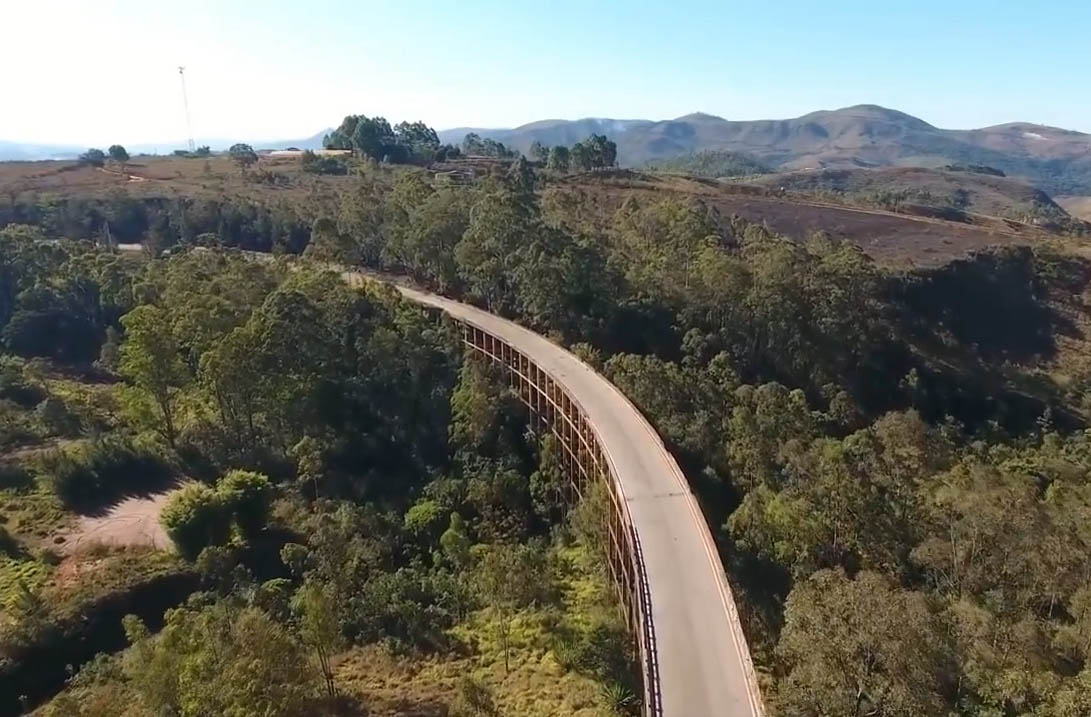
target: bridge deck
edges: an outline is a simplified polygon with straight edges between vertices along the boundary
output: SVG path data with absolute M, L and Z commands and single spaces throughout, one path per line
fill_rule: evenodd
M 651 594 L 652 616 L 658 643 L 658 661 L 663 713 L 669 717 L 700 717 L 716 715 L 759 717 L 763 712 L 750 658 L 724 572 L 706 523 L 679 468 L 652 427 L 618 389 L 566 350 L 519 325 L 472 306 L 399 285 L 398 290 L 410 300 L 437 308 L 516 347 L 549 374 L 579 401 L 605 448 L 619 482 L 640 540 Z

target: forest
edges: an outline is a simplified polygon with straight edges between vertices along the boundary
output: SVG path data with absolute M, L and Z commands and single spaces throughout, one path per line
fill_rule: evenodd
M 450 327 L 378 286 L 356 293 L 316 267 L 325 261 L 382 270 L 505 315 L 566 345 L 622 388 L 658 428 L 699 496 L 736 592 L 769 709 L 775 715 L 941 715 L 1074 717 L 1091 713 L 1091 436 L 1091 355 L 1082 340 L 1091 263 L 1060 243 L 990 249 L 931 270 L 878 266 L 857 246 L 827 234 L 791 239 L 735 217 L 722 217 L 695 198 L 626 198 L 609 208 L 563 186 L 545 153 L 545 169 L 521 159 L 494 163 L 470 184 L 444 183 L 421 169 L 354 160 L 333 191 L 261 203 L 230 198 L 110 196 L 10 202 L 3 214 L 3 331 L 9 447 L 69 434 L 82 437 L 12 473 L 11 495 L 50 493 L 66 506 L 122 494 L 134 474 L 188 477 L 163 511 L 164 526 L 199 588 L 162 623 L 125 617 L 126 651 L 90 660 L 48 708 L 55 714 L 281 714 L 238 705 L 357 707 L 369 695 L 346 686 L 344 651 L 383 643 L 390 654 L 458 651 L 451 635 L 499 636 L 497 674 L 510 668 L 508 640 L 543 645 L 578 677 L 600 685 L 593 703 L 621 713 L 636 706 L 630 659 L 592 551 L 593 500 L 567 513 L 551 498 L 558 479 L 550 442 L 526 434 L 525 417 L 487 369 L 461 360 Z M 52 372 L 93 362 L 117 406 L 47 405 Z M 61 638 L 37 635 L 33 627 L 61 623 L 33 585 L 17 590 L 18 628 L 6 634 L 4 670 L 18 670 L 18 649 Z M 508 693 L 475 678 L 448 697 L 453 714 L 534 714 Z M 89 246 L 106 228 L 114 238 L 144 242 L 140 260 Z M 245 260 L 236 248 L 302 256 L 302 265 Z M 520 595 L 504 595 L 496 575 L 525 574 Z M 282 693 L 239 694 L 250 679 L 277 682 Z M 219 700 L 213 713 L 194 703 L 197 687 Z M 228 650 L 207 655 L 208 635 L 224 636 Z
M 563 511 L 556 445 L 527 432 L 527 415 L 501 379 L 482 364 L 463 360 L 452 327 L 379 285 L 357 293 L 332 272 L 254 262 L 235 252 L 194 249 L 161 261 L 122 256 L 84 244 L 50 243 L 35 227 L 9 226 L 0 233 L 4 259 L 5 445 L 17 448 L 5 464 L 4 513 L 3 559 L 5 606 L 0 634 L 0 706 L 7 714 L 48 697 L 50 674 L 80 667 L 74 646 L 94 637 L 103 649 L 120 636 L 126 651 L 94 657 L 69 678 L 66 690 L 41 710 L 44 715 L 168 714 L 213 715 L 394 714 L 419 701 L 422 714 L 494 715 L 501 707 L 529 715 L 604 709 L 627 715 L 638 691 L 630 665 L 629 644 L 604 574 L 596 536 L 603 506 L 592 496 L 570 512 Z M 94 514 L 128 493 L 171 488 L 159 519 L 178 556 L 135 548 L 96 547 L 87 556 L 70 556 L 62 543 L 37 540 L 33 509 L 46 503 L 59 513 Z M 394 661 L 435 656 L 455 678 L 424 680 L 419 692 L 389 698 L 344 664 L 373 658 Z M 127 582 L 154 576 L 160 615 L 116 615 L 118 602 L 137 607 L 148 585 Z M 544 696 L 529 692 L 548 650 L 555 684 Z M 72 560 L 83 572 L 83 593 L 64 588 L 55 578 Z M 78 400 L 72 384 L 95 390 L 94 400 Z M 69 378 L 82 361 L 95 375 Z M 88 636 L 86 615 L 105 623 Z

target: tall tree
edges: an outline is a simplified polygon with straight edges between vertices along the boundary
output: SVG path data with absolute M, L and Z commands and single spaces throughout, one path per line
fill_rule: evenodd
M 347 115 L 338 128 L 325 135 L 323 139 L 323 147 L 328 149 L 353 150 L 353 135 L 362 115 Z
M 330 587 L 313 580 L 306 580 L 294 598 L 294 607 L 299 617 L 299 630 L 303 643 L 313 650 L 317 658 L 328 696 L 334 697 L 337 693 L 331 661 L 331 656 L 338 648 L 342 641 L 335 595 Z
M 369 118 L 365 116 L 360 116 L 351 135 L 353 148 L 360 156 L 381 160 L 391 152 L 393 147 L 397 144 L 397 139 L 393 130 L 385 118 L 381 117 Z
M 180 390 L 190 379 L 181 358 L 180 348 L 172 330 L 170 318 L 166 311 L 154 305 L 142 305 L 125 315 L 121 321 L 125 331 L 125 338 L 121 348 L 119 373 L 153 400 L 161 420 L 159 430 L 173 447 L 177 433 L 176 416 L 176 400 Z
M 474 584 L 479 592 L 480 599 L 494 611 L 498 621 L 505 661 L 505 672 L 509 672 L 510 641 L 511 623 L 516 611 L 533 603 L 542 593 L 547 577 L 543 551 L 532 546 L 513 544 L 493 544 L 484 546 L 474 573 Z
M 107 157 L 106 153 L 97 148 L 91 148 L 79 156 L 79 161 L 81 164 L 85 164 L 96 167 L 100 167 L 104 165 Z
M 436 131 L 422 122 L 402 122 L 394 127 L 394 134 L 398 143 L 408 148 L 414 159 L 421 161 L 429 160 L 439 147 L 440 142 Z
M 558 145 L 550 148 L 546 167 L 552 171 L 563 172 L 567 172 L 570 166 L 571 154 L 568 147 L 562 145 Z
M 243 143 L 236 143 L 229 148 L 228 153 L 231 158 L 241 169 L 245 170 L 258 161 L 258 157 L 256 153 L 250 145 Z
M 108 152 L 110 159 L 117 163 L 124 169 L 125 164 L 130 158 L 128 153 L 124 147 L 118 144 L 114 144 L 108 148 Z
M 146 631 L 127 626 L 134 642 L 124 661 L 124 671 L 139 696 L 140 705 L 147 713 L 199 717 L 206 715 L 235 715 L 239 717 L 314 714 L 312 700 L 316 696 L 313 673 L 306 669 L 306 656 L 301 646 L 284 627 L 257 608 L 238 608 L 224 601 L 204 608 L 181 608 L 169 612 L 162 632 L 156 637 L 147 636 Z
M 902 590 L 886 577 L 863 571 L 852 581 L 839 571 L 821 571 L 795 587 L 785 605 L 785 624 L 777 649 L 788 673 L 778 691 L 777 704 L 787 714 L 812 716 L 881 717 L 946 714 L 949 706 L 945 696 L 954 677 L 944 628 L 938 623 L 923 595 Z
M 480 155 L 484 154 L 485 146 L 481 138 L 477 133 L 466 133 L 461 145 L 462 152 L 467 155 Z
M 548 159 L 550 152 L 550 148 L 544 145 L 539 140 L 534 140 L 531 145 L 529 151 L 530 157 L 535 160 L 542 162 L 544 162 Z
M 576 169 L 587 170 L 611 167 L 616 164 L 616 144 L 604 135 L 593 134 L 581 142 L 577 142 L 571 149 L 571 161 Z

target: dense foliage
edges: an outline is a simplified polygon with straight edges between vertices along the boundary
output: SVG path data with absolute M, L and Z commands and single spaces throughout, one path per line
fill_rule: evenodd
M 340 126 L 323 138 L 323 146 L 328 149 L 340 149 L 351 150 L 359 156 L 394 163 L 404 163 L 412 161 L 430 161 L 441 146 L 436 132 L 422 122 L 402 122 L 392 128 L 384 117 L 369 118 L 363 115 L 350 115 L 345 117 Z
M 726 177 L 738 177 L 770 173 L 774 171 L 756 159 L 743 153 L 721 150 L 704 150 L 696 153 L 667 160 L 654 160 L 647 163 L 647 167 L 656 171 L 673 172 L 711 178 Z
M 490 138 L 481 138 L 478 134 L 470 132 L 464 137 L 460 149 L 461 153 L 466 155 L 499 158 L 511 158 L 517 156 L 517 152 Z

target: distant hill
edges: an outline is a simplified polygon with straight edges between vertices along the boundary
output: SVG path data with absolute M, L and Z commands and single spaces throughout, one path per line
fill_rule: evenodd
M 905 113 L 873 105 L 862 105 L 831 111 L 821 111 L 786 120 L 731 121 L 701 112 L 666 121 L 594 119 L 540 121 L 512 129 L 460 128 L 439 133 L 443 142 L 458 142 L 470 130 L 526 152 L 534 140 L 547 144 L 571 144 L 593 132 L 605 134 L 617 143 L 619 164 L 636 167 L 652 160 L 669 159 L 706 150 L 741 152 L 775 168 L 786 169 L 915 166 L 937 167 L 953 163 L 994 166 L 1011 176 L 1023 178 L 1052 194 L 1091 194 L 1091 135 L 1028 123 L 1014 123 L 973 130 L 943 130 Z
M 323 137 L 334 129 L 332 128 L 327 128 L 309 137 L 303 139 L 289 140 L 264 141 L 251 142 L 255 149 L 269 149 L 274 150 L 292 147 L 299 149 L 321 149 Z
M 616 141 L 621 136 L 635 129 L 642 129 L 655 123 L 648 120 L 623 120 L 587 118 L 578 120 L 543 120 L 524 125 L 514 129 L 498 129 L 461 127 L 437 132 L 442 143 L 460 144 L 467 133 L 476 133 L 483 137 L 488 137 L 527 153 L 535 140 L 549 146 L 556 145 L 571 145 L 586 138 L 591 134 L 604 134 Z

